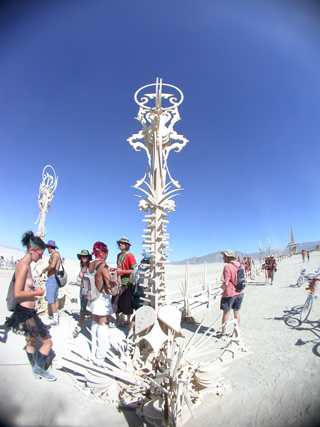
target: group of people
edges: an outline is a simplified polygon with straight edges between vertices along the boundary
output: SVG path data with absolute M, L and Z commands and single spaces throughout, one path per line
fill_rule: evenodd
M 76 255 L 80 262 L 78 281 L 81 285 L 80 290 L 80 314 L 78 323 L 73 333 L 74 338 L 78 337 L 87 315 L 91 317 L 91 330 L 92 340 L 91 348 L 93 356 L 99 359 L 104 358 L 110 346 L 110 335 L 109 331 L 111 316 L 114 312 L 116 316 L 115 326 L 121 326 L 120 317 L 121 313 L 127 316 L 127 322 L 132 327 L 131 317 L 133 313 L 132 302 L 133 286 L 130 281 L 130 277 L 137 264 L 134 256 L 130 251 L 131 244 L 127 237 L 123 237 L 117 241 L 120 252 L 117 256 L 117 265 L 116 269 L 110 269 L 106 263 L 108 248 L 106 244 L 99 241 L 94 244 L 92 254 L 86 248 Z M 46 285 L 46 298 L 52 309 L 53 319 L 51 326 L 59 325 L 58 308 L 58 284 L 54 274 L 62 263 L 56 242 L 49 240 L 47 244 L 30 230 L 22 236 L 22 244 L 26 249 L 26 254 L 18 263 L 15 273 L 14 295 L 19 301 L 12 316 L 6 320 L 6 325 L 16 332 L 25 334 L 26 340 L 26 352 L 36 378 L 43 378 L 49 381 L 53 381 L 57 378 L 46 369 L 46 364 L 52 345 L 51 337 L 47 327 L 38 316 L 35 310 L 35 297 L 44 295 L 44 288 L 35 288 L 30 266 L 32 262 L 38 262 L 42 257 L 44 252 L 47 248 L 50 255 L 49 264 L 42 272 L 48 274 Z M 244 290 L 237 290 L 239 269 L 246 270 L 242 260 L 237 260 L 234 252 L 230 250 L 221 252 L 225 264 L 221 278 L 223 291 L 220 306 L 223 312 L 221 337 L 224 333 L 232 309 L 234 316 L 240 326 L 240 311 L 244 296 Z M 266 259 L 266 271 L 273 282 L 273 274 L 276 268 L 276 262 L 273 255 Z M 111 296 L 112 275 L 118 276 L 121 281 L 118 295 Z M 87 299 L 93 282 L 100 294 L 97 299 Z M 42 345 L 36 355 L 35 348 L 36 339 L 40 340 Z M 146 257 L 145 262 L 149 262 L 151 257 Z
M 98 358 L 104 358 L 109 346 L 109 327 L 111 315 L 116 313 L 116 326 L 120 326 L 120 313 L 126 314 L 128 325 L 133 311 L 131 303 L 133 287 L 130 281 L 130 276 L 136 265 L 135 257 L 130 251 L 131 244 L 125 236 L 117 241 L 120 252 L 117 257 L 117 267 L 111 272 L 106 262 L 108 251 L 107 245 L 102 242 L 95 242 L 92 254 L 87 250 L 83 250 L 77 255 L 80 262 L 79 280 L 81 284 L 80 299 L 80 315 L 78 324 L 72 336 L 77 337 L 87 315 L 91 315 L 92 351 L 93 355 Z M 47 370 L 48 356 L 52 347 L 52 342 L 48 327 L 42 322 L 35 309 L 35 297 L 44 295 L 45 291 L 42 287 L 35 288 L 30 265 L 40 260 L 47 248 L 50 255 L 49 264 L 42 272 L 48 275 L 46 283 L 46 299 L 52 310 L 52 321 L 48 326 L 53 327 L 59 325 L 58 304 L 58 284 L 55 273 L 59 270 L 62 261 L 56 244 L 52 239 L 46 243 L 32 232 L 29 231 L 23 234 L 21 242 L 26 249 L 26 253 L 17 265 L 14 277 L 14 294 L 18 302 L 13 313 L 4 323 L 16 333 L 24 334 L 26 338 L 26 353 L 32 367 L 33 375 L 38 379 L 43 378 L 49 381 L 55 381 L 56 377 Z M 95 300 L 88 300 L 88 281 L 89 275 L 94 275 L 94 284 L 99 291 L 99 297 Z M 110 292 L 112 282 L 110 277 L 113 272 L 121 281 L 118 294 L 111 297 Z M 36 354 L 35 350 L 35 343 L 38 338 L 43 343 Z
M 83 249 L 77 256 L 80 261 L 80 269 L 78 281 L 81 285 L 80 292 L 80 314 L 79 321 L 73 333 L 74 339 L 78 336 L 84 323 L 86 315 L 91 317 L 92 354 L 98 358 L 104 358 L 107 351 L 110 345 L 110 338 L 109 327 L 114 326 L 119 326 L 130 325 L 130 320 L 133 313 L 132 300 L 133 285 L 130 281 L 130 277 L 137 264 L 134 256 L 130 251 L 131 244 L 128 238 L 123 237 L 117 241 L 120 252 L 117 256 L 117 266 L 115 270 L 110 269 L 106 263 L 108 252 L 107 245 L 99 241 L 94 244 L 92 254 L 87 249 Z M 100 293 L 98 298 L 93 301 L 88 298 L 90 283 L 89 276 L 94 274 L 94 279 L 95 285 Z M 111 296 L 111 283 L 112 281 L 111 274 L 120 277 L 121 283 L 118 295 Z M 114 312 L 116 316 L 116 320 L 114 324 L 111 323 L 111 316 Z M 127 320 L 123 322 L 120 318 L 121 314 L 127 316 Z
M 301 252 L 302 257 L 302 261 L 305 262 L 305 258 L 306 256 L 309 263 L 310 253 L 310 252 L 308 249 L 307 251 L 303 249 Z

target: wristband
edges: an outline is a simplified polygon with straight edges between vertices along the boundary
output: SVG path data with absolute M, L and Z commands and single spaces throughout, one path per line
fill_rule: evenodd
M 39 289 L 37 289 L 36 292 L 36 296 L 39 296 Z

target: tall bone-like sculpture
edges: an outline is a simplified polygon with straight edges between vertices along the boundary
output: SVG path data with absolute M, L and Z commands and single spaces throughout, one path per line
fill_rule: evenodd
M 173 179 L 169 171 L 167 162 L 170 151 L 180 152 L 188 141 L 183 135 L 179 135 L 173 128 L 176 122 L 180 120 L 178 107 L 183 101 L 183 93 L 177 87 L 162 83 L 162 79 L 157 78 L 156 83 L 144 86 L 135 93 L 134 98 L 140 108 L 136 119 L 142 124 L 143 128 L 139 133 L 133 135 L 127 140 L 136 151 L 145 150 L 148 161 L 148 168 L 143 178 L 139 180 L 133 187 L 138 189 L 144 194 L 139 203 L 139 209 L 149 213 L 145 218 L 146 226 L 143 245 L 150 253 L 150 279 L 151 290 L 148 294 L 146 302 L 158 312 L 159 308 L 166 304 L 165 264 L 167 260 L 169 248 L 168 240 L 169 236 L 166 230 L 168 222 L 167 213 L 175 210 L 175 204 L 173 198 L 181 188 L 179 182 Z M 175 188 L 171 189 L 173 184 Z
M 58 179 L 55 172 L 54 168 L 50 165 L 46 165 L 42 172 L 42 181 L 39 186 L 38 203 L 40 211 L 38 218 L 35 224 L 39 222 L 38 229 L 36 235 L 43 239 L 44 239 L 46 233 L 46 229 L 44 225 L 46 214 L 50 212 L 51 210 L 50 204 L 54 196 L 54 193 L 57 187 Z M 34 267 L 33 273 L 33 277 L 35 281 L 37 287 L 44 286 L 46 279 L 46 277 L 42 275 L 43 265 L 42 260 L 39 260 Z M 44 298 L 40 298 L 37 307 L 37 312 L 42 312 L 45 308 L 45 302 Z
M 50 212 L 51 210 L 50 204 L 54 196 L 54 193 L 57 187 L 58 179 L 55 172 L 54 168 L 50 165 L 46 165 L 43 170 L 42 175 L 42 182 L 40 183 L 38 199 L 38 203 L 40 211 L 38 218 L 35 224 L 39 221 L 38 230 L 36 234 L 41 238 L 45 238 L 46 230 L 44 225 L 46 214 Z M 52 175 L 47 171 L 51 168 L 53 175 Z
M 223 380 L 224 365 L 248 353 L 244 346 L 236 320 L 227 323 L 232 330 L 228 341 L 221 347 L 221 339 L 214 327 L 220 316 L 208 327 L 203 331 L 204 318 L 198 326 L 197 330 L 186 339 L 181 340 L 181 312 L 173 305 L 166 305 L 165 274 L 165 264 L 168 247 L 168 236 L 165 232 L 168 221 L 166 219 L 167 213 L 175 208 L 172 198 L 180 188 L 179 183 L 171 178 L 167 164 L 168 154 L 173 149 L 178 152 L 189 142 L 173 130 L 173 126 L 179 119 L 178 107 L 183 100 L 183 96 L 180 90 L 170 85 L 162 85 L 162 81 L 157 79 L 156 84 L 145 86 L 135 93 L 135 99 L 140 107 L 137 118 L 144 128 L 138 133 L 132 136 L 128 141 L 136 151 L 145 150 L 148 160 L 148 166 L 145 176 L 133 186 L 142 191 L 143 195 L 139 204 L 140 208 L 148 213 L 144 221 L 147 222 L 144 246 L 150 253 L 151 262 L 150 266 L 151 274 L 147 273 L 149 265 L 141 264 L 139 271 L 139 285 L 145 285 L 147 302 L 135 312 L 135 323 L 132 334 L 122 341 L 110 335 L 112 348 L 104 350 L 105 357 L 110 363 L 101 362 L 99 367 L 94 352 L 87 358 L 72 350 L 67 357 L 63 357 L 63 367 L 73 369 L 77 364 L 77 372 L 84 376 L 84 383 L 97 395 L 121 406 L 129 406 L 136 409 L 137 414 L 144 417 L 149 426 L 181 427 L 191 416 L 195 418 L 195 410 L 201 403 L 203 396 L 223 394 L 230 387 Z M 148 104 L 155 100 L 154 108 Z M 164 86 L 170 90 L 163 91 Z M 155 87 L 154 93 L 149 89 Z M 170 184 L 175 187 L 171 191 Z

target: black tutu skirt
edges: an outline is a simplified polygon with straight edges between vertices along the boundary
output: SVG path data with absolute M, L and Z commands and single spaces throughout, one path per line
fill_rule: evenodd
M 34 309 L 30 309 L 17 304 L 14 312 L 11 317 L 7 318 L 5 324 L 8 328 L 12 329 L 14 333 L 21 335 L 26 335 L 30 336 L 34 338 L 43 338 L 50 337 L 47 327 L 42 321 Z

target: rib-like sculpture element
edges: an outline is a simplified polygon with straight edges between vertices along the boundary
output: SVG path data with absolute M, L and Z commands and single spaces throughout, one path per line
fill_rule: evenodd
M 51 209 L 50 204 L 54 196 L 54 193 L 56 189 L 58 181 L 58 178 L 53 167 L 49 165 L 46 165 L 43 170 L 42 175 L 42 182 L 40 183 L 38 199 L 38 203 L 40 211 L 38 218 L 35 224 L 39 221 L 38 230 L 36 234 L 41 238 L 45 238 L 46 230 L 44 225 L 46 214 L 50 212 Z M 52 172 L 50 171 L 54 175 L 50 175 L 48 171 L 51 167 Z
M 167 260 L 169 248 L 168 240 L 170 235 L 166 233 L 167 222 L 167 213 L 175 210 L 175 204 L 173 198 L 181 188 L 179 182 L 173 179 L 169 171 L 167 162 L 170 151 L 180 152 L 188 141 L 183 135 L 179 135 L 173 128 L 176 122 L 180 120 L 178 107 L 183 101 L 183 93 L 177 87 L 162 83 L 162 79 L 157 79 L 155 84 L 146 85 L 136 92 L 134 98 L 139 107 L 137 119 L 143 126 L 142 130 L 127 140 L 136 151 L 144 150 L 147 156 L 148 162 L 147 170 L 142 179 L 138 180 L 133 187 L 139 189 L 143 194 L 139 203 L 139 209 L 150 213 L 145 216 L 146 228 L 143 236 L 144 240 L 143 245 L 151 254 L 150 271 L 150 291 L 147 296 L 147 303 L 153 307 L 157 313 L 159 307 L 166 304 L 165 273 L 165 264 Z

